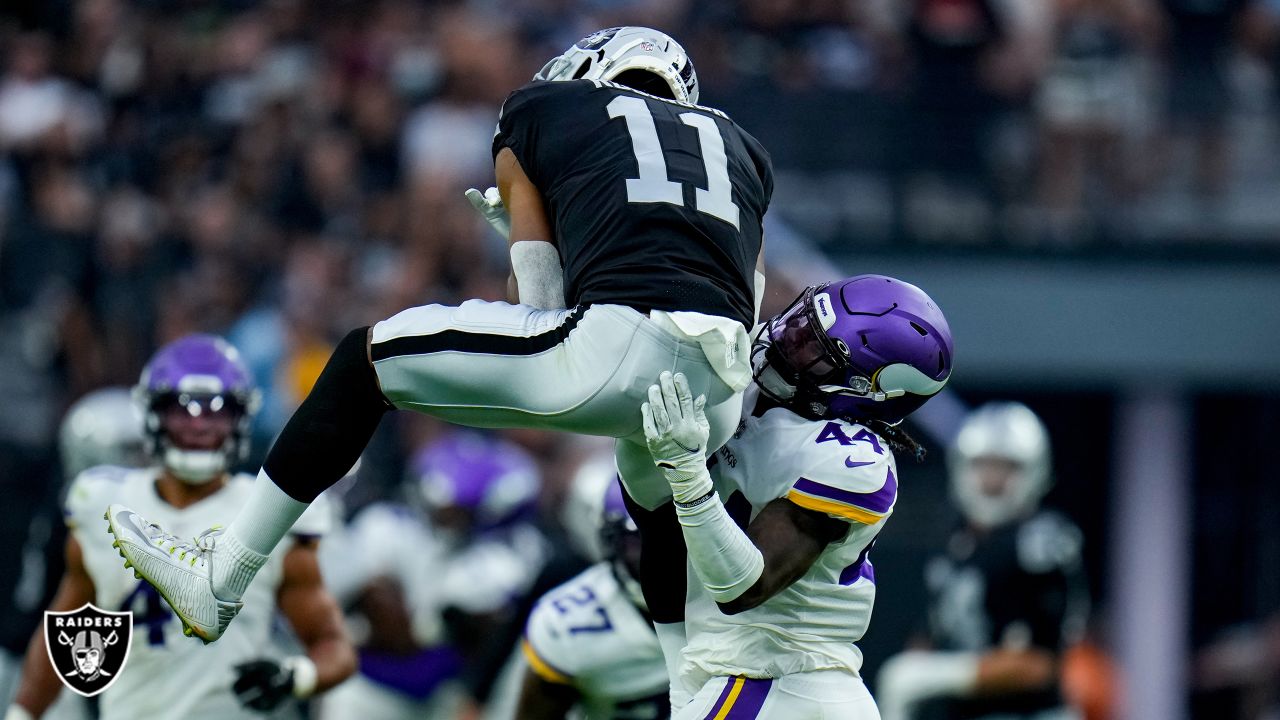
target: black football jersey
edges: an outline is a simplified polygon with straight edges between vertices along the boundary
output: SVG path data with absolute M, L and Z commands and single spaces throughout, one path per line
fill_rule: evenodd
M 610 83 L 590 80 L 534 82 L 512 93 L 504 103 L 493 145 L 494 156 L 503 148 L 510 148 L 544 199 L 563 265 L 566 302 L 571 306 L 590 303 L 622 304 L 641 310 L 696 311 L 753 324 L 753 268 L 762 243 L 762 220 L 772 192 L 772 173 L 767 153 L 755 139 L 718 110 L 670 101 Z
M 978 535 L 965 527 L 952 536 L 946 552 L 930 559 L 925 566 L 931 640 L 938 649 L 980 652 L 1002 646 L 1036 647 L 1058 652 L 1082 630 L 1089 600 L 1081 562 L 1081 535 L 1078 528 L 1060 514 L 1045 511 L 1025 520 Z M 925 717 L 976 718 L 992 715 L 1015 717 L 1060 706 L 1063 702 L 1057 690 L 977 699 L 947 699 Z

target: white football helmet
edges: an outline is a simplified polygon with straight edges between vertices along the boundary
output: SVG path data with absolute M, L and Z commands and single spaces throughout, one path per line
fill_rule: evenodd
M 617 468 L 612 451 L 605 451 L 588 457 L 574 472 L 560 516 L 570 542 L 578 553 L 593 563 L 603 560 L 606 554 L 601 537 L 605 497 L 609 487 L 617 482 Z
M 562 54 L 552 59 L 534 77 L 534 79 L 552 81 L 582 79 L 596 79 L 614 82 L 648 93 L 673 99 L 680 102 L 696 104 L 699 96 L 698 80 L 692 63 L 682 46 L 667 34 L 646 27 L 626 26 L 600 30 L 580 40 Z
M 981 527 L 995 527 L 1030 514 L 1051 486 L 1051 453 L 1048 433 L 1039 418 L 1025 405 L 1012 402 L 994 402 L 982 406 L 968 416 L 948 453 L 951 494 L 969 521 Z M 1012 472 L 983 470 L 980 462 L 990 460 L 1011 463 Z
M 70 480 L 88 468 L 103 465 L 114 465 L 128 467 L 141 467 L 147 464 L 142 413 L 133 400 L 129 390 L 120 386 L 93 391 L 71 405 L 61 424 L 59 442 L 64 475 Z

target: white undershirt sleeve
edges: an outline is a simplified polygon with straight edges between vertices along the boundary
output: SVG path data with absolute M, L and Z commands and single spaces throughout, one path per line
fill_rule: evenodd
M 764 570 L 763 555 L 746 534 L 732 519 L 717 495 L 712 494 L 709 499 L 692 507 L 677 505 L 677 514 L 681 523 L 690 561 L 707 592 L 718 602 L 728 602 L 738 598 L 758 581 Z

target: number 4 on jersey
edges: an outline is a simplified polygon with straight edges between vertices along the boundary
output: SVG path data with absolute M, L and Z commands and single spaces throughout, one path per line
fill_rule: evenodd
M 684 206 L 684 196 L 681 184 L 668 179 L 667 166 L 652 114 L 644 100 L 635 97 L 619 96 L 606 105 L 611 118 L 624 118 L 638 164 L 639 177 L 626 180 L 628 203 L 665 203 Z M 695 188 L 695 204 L 698 211 L 720 219 L 739 229 L 739 208 L 732 200 L 727 158 L 723 140 L 713 117 L 688 111 L 679 116 L 682 122 L 697 129 L 708 188 Z
M 851 437 L 845 434 L 839 423 L 833 422 L 828 422 L 816 438 L 815 443 L 819 444 L 830 441 L 837 441 L 843 446 L 847 446 L 859 441 L 870 443 L 875 453 L 883 455 L 883 450 L 877 437 L 865 429 L 861 429 Z
M 176 617 L 156 589 L 146 582 L 140 582 L 121 604 L 121 610 L 133 612 L 135 625 L 141 625 L 147 628 L 148 643 L 153 646 L 165 645 L 165 626 Z

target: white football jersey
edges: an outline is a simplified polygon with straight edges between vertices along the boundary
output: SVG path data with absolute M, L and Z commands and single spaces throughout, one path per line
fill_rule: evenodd
M 476 536 L 460 547 L 453 546 L 434 530 L 423 513 L 405 505 L 380 501 L 363 508 L 344 529 L 341 543 L 328 543 L 320 555 L 326 579 L 344 605 L 355 598 L 371 581 L 384 576 L 398 581 L 413 619 L 412 634 L 419 644 L 432 645 L 445 641 L 441 613 L 447 606 L 478 614 L 499 611 L 530 590 L 549 553 L 544 536 L 533 526 L 524 522 Z M 411 553 L 403 552 L 405 547 L 415 548 Z
M 107 611 L 133 611 L 133 634 L 128 661 L 115 682 L 101 697 L 101 720 L 135 720 L 140 717 L 197 719 L 255 719 L 263 716 L 242 707 L 232 692 L 235 664 L 262 657 L 269 644 L 276 607 L 276 593 L 282 578 L 283 557 L 292 544 L 287 540 L 278 547 L 245 592 L 243 609 L 217 642 L 206 646 L 197 639 L 183 636 L 181 623 L 151 585 L 134 577 L 110 542 L 103 514 L 109 503 L 123 503 L 178 537 L 193 537 L 214 525 L 231 522 L 249 496 L 255 478 L 244 474 L 236 475 L 221 490 L 182 510 L 163 501 L 155 488 L 158 470 L 103 467 L 88 469 L 74 480 L 64 505 L 67 523 L 83 551 L 84 565 L 95 586 L 95 605 Z M 330 518 L 322 495 L 292 528 L 293 536 L 318 537 L 328 530 Z
M 336 531 L 341 534 L 341 541 L 324 543 L 320 556 L 326 580 L 343 606 L 353 603 L 370 583 L 380 577 L 393 578 L 401 586 L 407 608 L 411 611 L 413 625 L 409 630 L 418 644 L 433 645 L 442 641 L 444 632 L 440 616 L 443 601 L 437 576 L 447 560 L 446 548 L 435 537 L 422 514 L 404 505 L 379 501 L 359 511 L 350 523 Z M 404 552 L 405 547 L 414 547 L 414 552 Z
M 874 575 L 868 554 L 871 545 L 893 508 L 897 491 L 896 464 L 888 442 L 861 425 L 840 421 L 809 421 L 783 408 L 772 408 L 759 417 L 750 416 L 751 401 L 734 436 L 715 454 L 710 471 L 721 500 L 741 525 L 779 497 L 849 522 L 851 528 L 843 540 L 829 544 L 803 576 L 760 606 L 735 615 L 723 614 L 703 588 L 690 565 L 686 616 L 688 640 L 681 669 L 681 679 L 688 688 L 699 688 L 712 676 L 739 675 L 760 678 L 827 669 L 842 669 L 857 674 L 863 659 L 857 645 L 869 623 L 875 594 Z
M 550 591 L 539 600 L 528 620 L 523 647 L 524 655 L 533 671 L 548 681 L 572 685 L 582 694 L 581 710 L 589 720 L 640 719 L 656 717 L 654 708 L 667 709 L 668 680 L 661 650 L 651 623 L 630 600 L 607 563 L 599 563 Z

